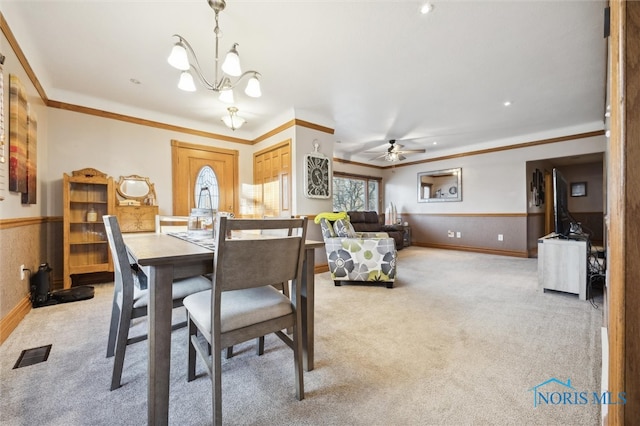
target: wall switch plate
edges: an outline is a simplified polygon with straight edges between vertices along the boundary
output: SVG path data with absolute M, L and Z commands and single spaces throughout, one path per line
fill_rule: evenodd
M 498 241 L 503 241 L 503 234 L 498 234 Z
M 454 231 L 449 230 L 448 233 L 448 237 L 450 238 L 454 238 Z
M 23 263 L 21 266 L 20 264 L 20 279 L 23 280 L 25 279 L 25 267 Z
M 461 232 L 459 231 L 457 232 L 456 233 L 456 238 L 461 238 Z

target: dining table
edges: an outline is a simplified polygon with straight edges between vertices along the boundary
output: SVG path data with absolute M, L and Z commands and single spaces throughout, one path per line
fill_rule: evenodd
M 176 279 L 210 273 L 213 268 L 214 247 L 174 235 L 159 233 L 130 233 L 123 236 L 131 262 L 137 264 L 147 275 L 149 296 L 148 309 L 148 386 L 147 391 L 148 425 L 167 425 L 168 421 L 172 316 L 172 283 Z M 324 245 L 323 241 L 306 240 L 301 287 L 301 307 L 303 344 L 303 367 L 306 372 L 314 369 L 314 270 L 315 266 L 314 251 Z

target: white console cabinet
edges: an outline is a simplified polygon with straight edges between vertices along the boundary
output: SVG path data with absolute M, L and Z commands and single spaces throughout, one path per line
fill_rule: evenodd
M 547 289 L 575 294 L 579 295 L 580 300 L 586 300 L 587 290 L 587 244 L 585 240 L 576 240 L 555 238 L 551 235 L 538 239 L 538 276 L 539 286 L 542 291 Z

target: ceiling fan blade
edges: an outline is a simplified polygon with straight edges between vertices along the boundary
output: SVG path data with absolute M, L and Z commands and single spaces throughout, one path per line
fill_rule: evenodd
M 406 154 L 409 153 L 424 153 L 427 151 L 424 149 L 416 149 L 414 150 L 401 150 L 396 152 Z
M 385 157 L 386 157 L 387 153 L 386 152 L 382 153 L 377 152 L 377 154 L 381 154 L 379 155 L 378 155 L 372 158 L 369 159 L 371 160 L 376 160 L 381 159 Z

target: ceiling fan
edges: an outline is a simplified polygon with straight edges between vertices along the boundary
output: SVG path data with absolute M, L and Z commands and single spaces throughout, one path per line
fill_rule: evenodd
M 375 160 L 382 159 L 386 161 L 392 162 L 405 160 L 406 158 L 403 154 L 425 153 L 427 151 L 425 149 L 421 149 L 403 150 L 403 145 L 396 144 L 397 140 L 392 138 L 389 142 L 389 146 L 386 151 L 365 151 L 366 154 L 379 154 L 374 157 L 370 160 Z

